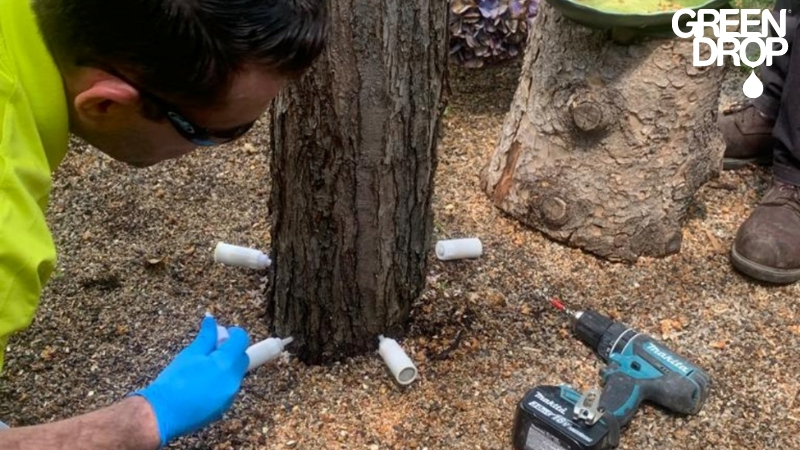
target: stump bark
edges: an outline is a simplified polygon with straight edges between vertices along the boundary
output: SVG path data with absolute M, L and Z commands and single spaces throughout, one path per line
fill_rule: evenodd
M 277 335 L 294 337 L 291 351 L 308 364 L 324 363 L 376 349 L 378 334 L 395 337 L 403 335 L 412 304 L 424 287 L 432 224 L 431 202 L 440 122 L 444 107 L 443 92 L 447 58 L 447 2 L 423 0 L 332 0 L 329 46 L 309 74 L 278 97 L 272 109 L 273 251 L 274 268 L 267 293 L 268 316 Z
M 680 251 L 682 240 L 682 226 L 696 189 L 720 173 L 724 144 L 716 126 L 717 106 L 724 67 L 692 67 L 692 41 L 675 38 L 650 38 L 623 45 L 611 39 L 611 32 L 585 27 L 565 17 L 544 0 L 530 35 L 518 87 L 497 146 L 481 174 L 482 188 L 496 206 L 512 217 L 562 243 L 582 249 L 612 261 L 634 262 L 641 256 L 661 257 Z

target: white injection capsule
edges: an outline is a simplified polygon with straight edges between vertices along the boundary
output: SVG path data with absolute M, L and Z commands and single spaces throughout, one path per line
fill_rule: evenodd
M 217 325 L 217 347 L 219 347 L 223 343 L 229 338 L 229 334 L 226 328 L 220 325 Z
M 286 345 L 290 344 L 293 340 L 292 336 L 284 339 L 278 338 L 270 338 L 259 342 L 249 347 L 246 351 L 250 361 L 247 371 L 252 370 L 278 357 L 283 351 Z
M 463 238 L 465 239 L 442 240 L 437 242 L 436 247 L 436 255 L 441 260 L 452 260 L 470 258 L 476 258 L 482 255 L 483 249 L 480 239 L 476 238 Z
M 223 342 L 229 338 L 229 334 L 227 330 L 224 326 L 218 324 L 216 325 L 217 335 L 217 340 L 216 347 L 219 347 Z M 209 317 L 213 318 L 213 316 L 210 312 L 206 312 L 204 317 Z
M 400 384 L 405 385 L 410 384 L 417 377 L 417 369 L 406 353 L 394 339 L 384 337 L 383 335 L 379 335 L 379 353 L 395 378 Z
M 254 269 L 259 270 L 270 266 L 272 262 L 266 254 L 256 249 L 232 245 L 221 242 L 216 245 L 214 256 L 215 262 L 228 265 Z
M 252 345 L 245 351 L 249 358 L 249 365 L 247 370 L 250 371 L 278 357 L 283 351 L 285 347 L 293 341 L 293 337 L 288 337 L 283 339 L 279 338 L 269 338 Z M 225 342 L 229 337 L 229 333 L 225 327 L 217 324 L 217 341 L 216 346 L 217 348 Z M 214 317 L 208 311 L 205 314 L 206 317 Z

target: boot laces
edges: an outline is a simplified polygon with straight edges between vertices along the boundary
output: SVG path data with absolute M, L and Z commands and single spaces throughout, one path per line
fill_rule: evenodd
M 788 206 L 800 215 L 800 186 L 784 183 L 777 183 L 777 186 L 770 192 L 766 195 L 762 204 L 769 206 Z
M 722 110 L 723 115 L 729 115 L 738 113 L 750 109 L 749 114 L 752 116 L 756 116 L 763 120 L 767 122 L 775 122 L 776 119 L 767 115 L 762 112 L 757 108 L 750 102 L 735 102 L 730 105 Z
M 727 115 L 737 113 L 742 111 L 752 106 L 751 102 L 743 102 L 735 102 L 731 104 L 727 107 L 722 110 L 723 114 Z

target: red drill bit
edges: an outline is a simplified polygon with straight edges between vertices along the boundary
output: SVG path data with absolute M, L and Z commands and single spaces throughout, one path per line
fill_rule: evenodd
M 551 304 L 557 309 L 561 312 L 569 316 L 573 317 L 577 317 L 575 312 L 565 306 L 559 298 L 555 297 L 554 297 L 550 299 Z

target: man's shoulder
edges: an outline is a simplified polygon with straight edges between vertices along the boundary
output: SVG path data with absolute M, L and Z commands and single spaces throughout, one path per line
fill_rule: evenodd
M 41 35 L 30 0 L 0 0 L 0 77 L 0 113 L 6 117 L 0 133 L 14 133 L 19 137 L 13 140 L 17 145 L 17 156 L 23 156 L 28 161 L 35 159 L 37 168 L 48 172 L 54 170 L 66 154 L 68 142 L 68 108 L 61 75 Z M 16 112 L 9 122 L 8 114 L 12 109 Z

